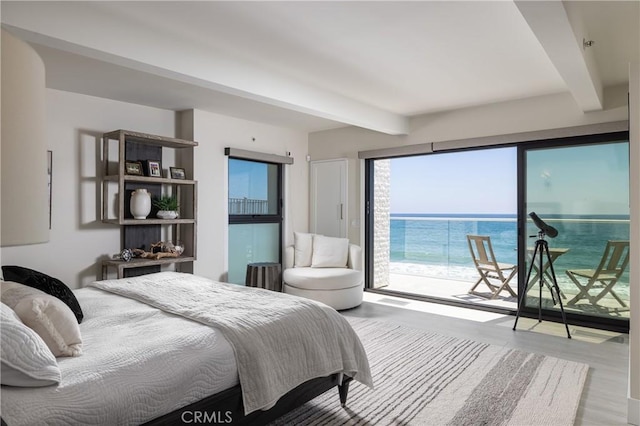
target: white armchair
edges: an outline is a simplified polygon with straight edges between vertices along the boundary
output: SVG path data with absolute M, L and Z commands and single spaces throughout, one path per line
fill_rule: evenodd
M 338 310 L 353 308 L 361 304 L 363 298 L 364 284 L 364 277 L 362 263 L 362 249 L 357 245 L 345 243 L 339 244 L 346 247 L 346 260 L 343 267 L 341 261 L 336 262 L 336 256 L 341 259 L 340 247 L 330 245 L 340 239 L 308 234 L 296 234 L 296 246 L 290 246 L 285 249 L 285 268 L 283 274 L 283 289 L 285 293 L 307 298 L 324 303 Z M 298 235 L 310 236 L 308 241 L 302 242 Z M 326 260 L 327 256 L 333 257 L 333 262 Z

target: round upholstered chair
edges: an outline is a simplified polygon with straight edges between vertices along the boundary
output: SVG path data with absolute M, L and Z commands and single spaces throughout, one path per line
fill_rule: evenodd
M 360 247 L 353 244 L 349 244 L 348 239 L 327 237 L 319 235 L 295 233 L 295 245 L 286 248 L 285 259 L 285 268 L 283 274 L 283 289 L 285 293 L 307 298 L 327 304 L 337 310 L 342 310 L 356 307 L 362 303 L 364 287 L 364 275 L 362 269 L 362 251 Z

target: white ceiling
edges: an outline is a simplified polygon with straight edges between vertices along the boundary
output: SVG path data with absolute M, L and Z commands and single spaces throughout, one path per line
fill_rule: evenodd
M 1 2 L 3 27 L 34 45 L 45 61 L 48 87 L 174 110 L 194 108 L 310 131 L 353 125 L 393 134 L 406 133 L 410 116 L 471 106 L 569 91 L 584 112 L 603 108 L 602 88 L 627 83 L 627 63 L 640 61 L 640 3 L 636 1 L 491 1 L 400 1 L 174 2 Z M 595 40 L 594 46 L 584 49 L 581 39 Z

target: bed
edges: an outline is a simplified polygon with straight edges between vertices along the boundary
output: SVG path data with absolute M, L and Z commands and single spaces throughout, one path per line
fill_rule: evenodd
M 100 281 L 74 292 L 84 313 L 84 319 L 80 325 L 83 355 L 57 358 L 62 378 L 58 385 L 35 388 L 2 387 L 2 418 L 9 426 L 43 424 L 193 424 L 206 419 L 210 423 L 265 424 L 331 388 L 339 388 L 335 404 L 346 401 L 349 382 L 354 379 L 369 386 L 373 385 L 365 352 L 357 336 L 346 320 L 331 308 L 316 302 L 266 290 L 219 283 L 202 277 L 174 272 L 162 272 L 139 277 Z

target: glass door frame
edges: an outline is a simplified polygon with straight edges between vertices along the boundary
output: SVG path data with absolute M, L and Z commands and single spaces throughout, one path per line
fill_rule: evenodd
M 518 178 L 517 205 L 518 237 L 518 304 L 521 316 L 531 318 L 538 318 L 538 307 L 529 307 L 525 305 L 525 297 L 520 296 L 526 291 L 527 260 L 526 255 L 527 245 L 529 237 L 526 233 L 529 212 L 525 210 L 527 197 L 526 190 L 526 151 L 531 150 L 554 148 L 562 148 L 601 144 L 614 143 L 622 141 L 629 141 L 629 131 L 609 133 L 535 141 L 518 144 L 517 161 Z M 628 333 L 629 329 L 629 319 L 618 319 L 607 317 L 596 317 L 573 313 L 564 309 L 568 324 Z M 541 311 L 542 320 L 557 322 L 562 322 L 560 310 L 550 310 L 543 307 Z
M 525 189 L 526 182 L 525 153 L 526 149 L 536 149 L 556 147 L 564 147 L 629 141 L 629 131 L 622 131 L 599 134 L 502 144 L 439 151 L 439 153 L 498 148 L 512 146 L 517 147 L 517 220 L 518 270 L 517 283 L 519 296 L 526 287 L 526 247 L 529 238 L 525 233 L 528 215 L 525 209 L 526 194 Z M 396 292 L 373 288 L 374 266 L 373 257 L 374 243 L 373 239 L 374 233 L 373 203 L 375 198 L 374 189 L 374 162 L 380 158 L 364 159 L 364 240 L 365 260 L 364 270 L 365 276 L 365 291 L 393 295 L 418 300 L 505 314 L 515 315 L 517 310 L 453 301 L 433 296 L 427 296 Z M 629 332 L 629 320 L 603 317 L 587 317 L 583 315 L 567 312 L 567 322 L 573 325 L 589 327 L 621 332 Z M 518 296 L 518 303 L 521 309 L 521 317 L 538 318 L 538 309 L 522 306 L 522 298 Z M 560 311 L 551 311 L 542 309 L 542 319 L 547 321 L 562 322 Z M 395 157 L 391 156 L 383 159 L 390 159 Z

